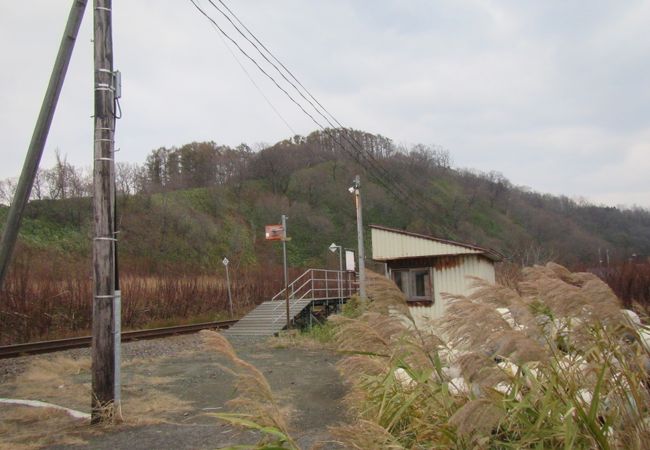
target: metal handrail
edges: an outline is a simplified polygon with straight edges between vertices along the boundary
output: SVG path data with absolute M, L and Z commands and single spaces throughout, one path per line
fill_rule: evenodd
M 313 269 L 309 269 L 306 271 L 297 278 L 287 286 L 287 288 L 284 288 L 280 291 L 274 296 L 272 297 L 271 301 L 274 301 L 279 299 L 279 298 L 285 291 L 288 288 L 292 288 L 292 292 L 294 291 L 293 286 L 302 278 L 309 274 Z M 283 296 L 282 299 L 283 299 L 287 296 Z
M 343 287 L 343 283 L 348 284 L 349 280 L 347 276 L 350 272 L 326 269 L 308 269 L 286 287 L 290 290 L 290 299 L 292 298 L 309 284 L 311 283 L 311 287 L 307 292 L 317 289 L 319 289 L 314 287 L 314 281 L 325 281 L 326 283 L 327 291 L 336 289 L 334 288 L 330 288 L 327 282 L 335 282 L 337 287 Z M 271 301 L 280 301 L 286 298 L 285 290 L 284 288 L 272 297 Z M 341 281 L 339 284 L 339 278 L 329 278 L 328 275 L 330 273 L 342 274 Z M 297 283 L 307 276 L 310 276 L 300 286 L 296 287 Z M 315 276 L 316 272 L 320 272 L 324 274 L 325 278 L 319 278 Z M 335 295 L 330 298 L 336 298 L 339 297 Z M 304 293 L 301 298 L 305 297 Z
M 278 303 L 272 311 L 274 314 L 285 303 L 281 300 L 286 300 L 286 293 L 287 289 L 291 288 L 291 295 L 289 296 L 290 302 L 290 307 L 294 305 L 298 301 L 302 299 L 295 299 L 295 284 L 304 277 L 312 273 L 313 269 L 309 269 L 302 274 L 292 282 L 288 286 L 277 293 L 271 300 Z M 310 281 L 311 277 L 299 288 L 300 290 L 304 285 Z M 282 316 L 278 316 L 273 322 L 277 322 Z
M 274 311 L 278 309 L 286 298 L 287 288 L 290 293 L 289 298 L 291 307 L 297 302 L 311 296 L 311 300 L 320 300 L 336 298 L 343 298 L 351 296 L 357 290 L 353 287 L 357 284 L 350 280 L 350 272 L 326 269 L 309 269 L 272 297 L 271 301 L 275 301 L 279 304 L 272 310 Z M 330 273 L 335 273 L 336 277 L 330 277 Z M 324 292 L 324 297 L 316 294 Z M 329 295 L 332 290 L 335 295 Z M 334 287 L 329 285 L 334 282 Z M 320 283 L 324 282 L 324 288 Z

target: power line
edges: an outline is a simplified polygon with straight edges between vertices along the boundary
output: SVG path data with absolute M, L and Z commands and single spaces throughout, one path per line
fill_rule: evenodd
M 224 29 L 195 2 L 195 0 L 190 0 L 194 7 L 218 29 L 220 33 L 233 43 L 242 54 L 247 58 L 268 78 L 295 104 L 300 108 L 302 112 L 308 116 L 316 125 L 327 133 L 347 152 L 352 156 L 336 137 L 331 134 L 320 122 L 316 120 L 314 116 L 307 111 L 305 109 L 287 90 L 280 86 L 276 79 L 272 77 L 269 73 L 262 68 L 259 63 L 244 50 Z M 381 179 L 377 180 L 385 186 Z M 322 116 L 317 109 L 315 110 Z
M 341 141 L 326 128 L 311 114 L 285 89 L 252 57 L 209 15 L 194 0 L 190 0 L 195 8 L 217 28 L 222 35 L 232 42 L 243 55 L 247 58 L 268 78 L 306 115 L 347 153 L 364 167 L 360 158 L 364 159 L 367 164 L 364 168 L 372 178 L 398 200 L 403 202 L 415 212 L 420 213 L 424 209 L 433 215 L 436 214 L 427 207 L 426 201 L 422 204 L 415 203 L 413 199 L 394 178 L 368 150 L 328 111 L 318 101 L 300 82 L 255 36 L 227 6 L 223 1 L 219 1 L 265 51 L 275 60 L 330 117 L 339 125 L 343 137 L 357 153 L 351 153 Z M 305 101 L 334 129 L 337 129 L 334 125 L 298 88 L 259 48 L 256 44 L 252 42 L 226 14 L 213 1 L 209 0 L 210 4 L 222 14 L 245 40 L 257 50 L 260 54 Z M 350 141 L 347 134 L 351 136 L 354 142 Z M 421 193 L 417 192 L 418 196 L 424 199 Z M 388 178 L 385 182 L 382 176 Z M 387 183 L 391 184 L 392 188 Z
M 339 127 L 345 130 L 345 128 L 309 91 L 285 65 L 281 63 L 277 57 L 248 29 L 232 10 L 227 6 L 223 0 L 218 0 L 225 8 L 255 41 L 253 43 L 223 10 L 216 5 L 213 0 L 208 0 L 211 5 L 219 12 L 248 43 L 254 47 L 257 51 L 282 77 L 285 81 L 291 85 L 294 89 L 332 128 L 336 128 L 329 118 L 306 97 L 303 93 L 267 56 L 255 43 L 256 42 L 264 49 L 268 55 L 282 67 L 291 77 L 319 106 Z M 385 170 L 373 155 L 351 135 L 352 138 L 358 146 L 357 151 L 367 154 L 364 158 L 393 183 L 391 174 Z M 344 139 L 354 147 L 355 147 L 344 133 Z
M 249 39 L 224 11 L 217 6 L 212 0 L 208 0 L 211 5 L 230 22 L 233 27 L 248 43 L 254 47 L 257 51 L 278 73 L 285 81 L 291 85 L 294 89 L 321 117 L 327 121 L 331 128 L 335 128 L 327 116 L 324 115 L 296 86 L 259 48 L 254 42 Z M 240 24 L 241 22 L 228 8 L 228 10 L 237 20 Z M 277 61 L 270 51 L 264 47 L 265 50 Z M 246 29 L 252 36 L 252 33 L 246 28 Z M 225 6 L 225 4 L 221 1 L 219 2 Z M 255 38 L 258 43 L 260 41 Z
M 284 89 L 280 87 L 278 82 L 264 70 L 261 67 L 251 56 L 247 54 L 235 40 L 231 37 L 204 11 L 192 0 L 193 4 L 205 17 L 209 19 L 218 30 L 232 42 L 236 45 L 239 50 L 250 60 L 279 88 L 306 114 L 310 117 L 312 121 L 329 135 L 347 152 L 347 150 L 336 137 L 332 135 L 310 114 Z M 376 168 L 378 163 L 370 153 L 372 160 L 364 153 L 363 148 L 364 147 L 357 142 L 360 147 L 356 148 L 357 152 L 357 157 L 362 156 L 375 170 L 369 170 L 366 166 L 366 170 L 383 186 L 390 192 L 395 195 L 398 200 L 412 201 L 396 183 L 392 183 L 405 198 L 400 198 L 392 192 L 390 187 L 373 171 L 381 170 L 388 179 L 392 181 L 389 173 L 382 167 Z M 308 100 L 300 90 L 263 54 L 255 44 L 250 41 L 223 11 L 219 8 L 210 0 L 212 6 L 216 8 L 231 24 L 264 58 L 268 62 L 272 65 L 275 69 L 312 107 L 319 115 L 325 119 L 332 128 L 335 128 L 329 119 L 323 115 L 321 111 L 316 108 L 312 102 Z M 355 146 L 344 133 L 343 137 L 354 148 Z M 237 18 L 238 22 L 242 22 Z M 346 130 L 342 127 L 345 132 Z
M 282 62 L 259 40 L 256 36 L 238 17 L 226 4 L 223 0 L 218 0 L 221 5 L 227 10 L 242 27 L 253 39 L 256 43 L 260 45 L 273 60 L 279 64 L 282 68 L 327 115 L 333 119 L 340 129 L 346 129 L 331 112 L 321 104 L 318 100 Z M 296 91 L 302 94 L 300 90 L 279 70 L 277 66 L 268 60 L 268 59 L 251 40 L 241 32 L 241 31 L 223 11 L 216 6 L 212 0 L 208 0 L 233 26 L 250 44 L 254 46 L 259 53 L 269 62 L 284 79 L 292 85 Z M 311 102 L 303 96 L 308 101 L 313 108 L 319 110 Z M 363 148 L 359 142 L 352 136 L 356 143 Z M 326 119 L 332 128 L 335 128 L 333 124 Z
M 222 35 L 219 35 L 220 38 L 228 51 L 246 75 L 249 80 L 254 86 L 269 106 L 287 127 L 291 131 L 293 135 L 297 134 L 296 132 L 287 121 L 275 107 L 269 99 L 264 93 L 245 67 L 237 57 L 225 40 L 224 40 Z
M 241 47 L 235 40 L 220 27 L 218 23 L 203 10 L 194 0 L 190 0 L 196 9 L 218 29 L 220 33 L 234 44 L 240 52 L 246 56 L 261 72 L 275 84 L 277 88 L 281 90 L 293 103 L 301 109 L 303 113 L 310 117 L 312 121 L 316 123 L 319 127 L 324 128 L 309 112 L 305 110 L 303 106 L 294 99 L 283 87 L 279 85 L 277 81 L 264 70 L 254 58 L 253 58 L 245 51 Z
M 319 115 L 325 119 L 332 128 L 336 128 L 333 124 L 302 92 L 260 49 L 256 44 L 257 43 L 304 91 L 345 133 L 347 131 L 340 121 L 319 102 L 316 98 L 298 79 L 257 37 L 239 18 L 228 6 L 223 0 L 217 0 L 247 33 L 251 36 L 255 43 L 245 35 L 229 16 L 211 0 L 207 1 L 223 16 L 226 18 L 235 29 L 248 43 L 254 47 L 257 51 L 294 89 Z M 365 154 L 364 159 L 386 178 L 389 183 L 405 197 L 411 200 L 409 193 L 403 189 L 402 185 L 397 182 L 392 174 L 386 170 L 373 154 L 360 143 L 352 133 L 348 133 L 353 141 L 357 144 L 357 148 L 348 138 L 346 134 L 343 135 L 344 139 L 359 153 Z M 384 187 L 388 188 L 383 181 L 380 176 L 371 173 Z M 427 201 L 420 192 L 411 190 L 413 192 L 424 201 Z M 421 205 L 416 205 L 421 208 Z

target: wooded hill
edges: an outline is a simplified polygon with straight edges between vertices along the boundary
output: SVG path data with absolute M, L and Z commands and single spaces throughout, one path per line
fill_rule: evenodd
M 517 263 L 525 265 L 553 260 L 571 267 L 596 267 L 608 254 L 612 262 L 650 255 L 650 212 L 643 209 L 622 209 L 578 203 L 568 198 L 533 192 L 525 188 L 513 186 L 502 174 L 453 169 L 448 151 L 419 144 L 409 148 L 398 147 L 388 138 L 359 131 L 338 129 L 294 137 L 256 151 L 244 144 L 233 148 L 210 142 L 195 142 L 179 147 L 155 149 L 142 165 L 119 164 L 117 169 L 120 258 L 124 269 L 150 274 L 168 269 L 185 272 L 209 272 L 218 268 L 224 255 L 240 268 L 280 263 L 280 246 L 264 240 L 264 225 L 279 222 L 281 213 L 289 216 L 289 259 L 292 266 L 321 266 L 335 261 L 326 249 L 332 241 L 352 249 L 357 245 L 354 200 L 347 190 L 355 174 L 361 174 L 365 224 L 377 224 L 492 247 Z M 21 232 L 21 252 L 56 254 L 86 262 L 89 256 L 92 218 L 87 176 L 60 157 L 55 167 L 41 172 Z M 6 207 L 1 208 L 2 219 L 6 216 Z

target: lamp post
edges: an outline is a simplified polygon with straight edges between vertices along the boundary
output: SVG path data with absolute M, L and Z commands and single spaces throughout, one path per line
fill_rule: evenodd
M 329 246 L 329 250 L 334 254 L 338 248 L 339 254 L 339 270 L 337 278 L 338 282 L 339 300 L 342 301 L 343 297 L 342 289 L 343 269 L 343 250 L 342 246 L 333 243 Z
M 229 305 L 230 317 L 232 320 L 234 317 L 233 306 L 232 299 L 230 283 L 228 266 L 230 261 L 229 261 L 227 257 L 224 257 L 222 261 L 222 262 L 225 267 L 227 282 L 227 288 Z
M 353 181 L 353 186 L 348 189 L 350 193 L 355 194 L 355 200 L 357 220 L 358 246 L 359 270 L 359 293 L 362 299 L 366 298 L 365 267 L 364 245 L 363 234 L 362 208 L 360 192 L 360 177 L 358 174 Z
M 285 215 L 281 215 L 282 227 L 282 233 L 283 255 L 284 275 L 285 295 L 286 317 L 286 327 L 288 331 L 291 327 L 290 306 L 289 301 L 288 279 L 287 262 L 287 256 L 286 243 L 288 239 L 287 236 L 287 228 L 286 222 L 288 217 Z

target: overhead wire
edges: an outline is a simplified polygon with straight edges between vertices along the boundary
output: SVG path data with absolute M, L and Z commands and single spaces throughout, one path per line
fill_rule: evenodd
M 320 128 L 337 142 L 342 149 L 355 159 L 355 154 L 352 153 L 333 135 L 311 114 L 285 89 L 265 70 L 260 65 L 257 61 L 253 58 L 210 16 L 193 0 L 190 1 L 198 11 L 212 23 L 214 27 L 218 29 L 220 33 L 233 43 L 241 53 L 245 56 L 268 78 L 305 114 Z M 373 174 L 376 181 L 383 185 L 388 189 L 389 188 L 382 179 L 375 174 Z M 367 157 L 362 153 L 358 153 L 362 156 L 367 160 Z M 398 200 L 404 201 L 404 198 L 398 198 Z M 315 110 L 322 116 L 317 109 Z
M 219 2 L 237 22 L 253 39 L 256 43 L 260 45 L 269 56 L 282 67 L 282 68 L 323 111 L 342 129 L 346 129 L 336 117 L 324 106 L 318 100 L 300 81 L 293 73 L 293 72 L 284 65 L 257 37 L 239 18 L 228 6 L 223 0 L 218 0 Z M 233 26 L 250 44 L 254 46 L 259 53 L 267 60 L 284 79 L 292 85 L 296 91 L 302 94 L 300 90 L 289 80 L 285 76 L 278 68 L 275 64 L 271 63 L 265 55 L 259 49 L 255 44 L 251 42 L 222 10 L 216 6 L 212 0 L 208 0 Z M 363 150 L 363 147 L 353 135 L 352 138 Z M 318 110 L 309 100 L 303 96 L 310 104 L 314 109 Z M 331 127 L 336 128 L 333 124 L 326 119 Z M 371 152 L 368 152 L 369 156 L 374 157 Z
M 274 112 L 277 116 L 285 125 L 289 129 L 294 136 L 298 133 L 294 130 L 288 122 L 277 109 L 255 81 L 250 74 L 246 68 L 239 59 L 220 33 L 219 36 L 224 45 L 233 58 L 245 74 L 249 80 L 264 99 L 269 106 Z
M 341 129 L 349 135 L 356 145 L 352 144 L 346 134 L 343 135 L 346 141 L 352 145 L 359 153 L 363 152 L 366 156 L 363 158 L 386 178 L 388 182 L 404 196 L 410 200 L 410 194 L 413 193 L 422 199 L 425 205 L 427 200 L 420 191 L 411 189 L 411 192 L 406 191 L 390 172 L 385 169 L 380 161 L 362 144 L 357 139 L 354 134 L 350 133 L 332 113 L 324 106 L 319 101 L 281 61 L 257 37 L 239 18 L 229 7 L 224 0 L 217 0 L 235 20 L 248 34 L 255 42 L 251 41 L 222 9 L 217 6 L 213 0 L 208 0 L 211 5 L 223 16 L 228 20 L 233 27 L 249 44 L 253 46 L 262 57 L 301 95 L 319 115 L 325 119 L 332 128 L 336 128 L 332 122 L 307 98 L 303 94 L 293 82 L 287 78 L 283 72 L 272 62 L 268 58 L 255 43 L 259 45 L 302 89 L 336 124 Z M 383 179 L 375 174 L 369 173 L 386 188 Z M 424 207 L 432 214 L 436 214 L 427 207 Z M 417 204 L 417 208 L 422 208 L 423 204 Z
M 341 130 L 347 131 L 345 127 L 326 109 L 296 77 L 250 30 L 226 4 L 223 0 L 218 0 L 221 5 L 226 9 L 243 29 L 253 38 L 254 42 L 244 33 L 222 9 L 217 6 L 213 0 L 207 0 L 232 26 L 277 72 L 312 108 L 318 114 L 328 123 L 331 128 L 337 128 L 330 119 L 331 118 Z M 352 139 L 357 145 L 355 149 L 360 153 L 365 154 L 364 158 L 387 178 L 392 181 L 394 177 L 388 172 L 374 156 L 371 152 L 366 149 L 353 135 L 350 135 Z M 260 50 L 256 43 L 260 45 L 271 58 L 281 66 L 284 70 L 307 94 L 320 108 L 320 109 L 308 98 L 303 93 L 277 66 L 274 62 L 269 59 L 265 53 Z M 355 146 L 344 133 L 343 138 L 354 147 Z M 394 185 L 401 190 L 398 184 Z M 323 114 L 323 110 L 327 115 Z
M 321 129 L 341 147 L 345 152 L 362 165 L 373 179 L 380 184 L 394 197 L 399 201 L 407 203 L 410 209 L 417 213 L 421 213 L 423 208 L 432 215 L 436 213 L 430 210 L 423 195 L 419 192 L 416 193 L 425 200 L 424 204 L 414 203 L 413 199 L 383 166 L 370 151 L 365 148 L 311 93 L 295 76 L 243 23 L 222 0 L 217 0 L 268 54 L 273 60 L 277 62 L 322 110 L 317 107 L 303 93 L 260 49 L 257 45 L 248 38 L 226 13 L 211 0 L 207 0 L 219 13 L 225 17 L 232 26 L 282 77 L 312 108 L 317 114 L 323 118 L 332 129 L 337 129 L 323 111 L 338 125 L 344 138 L 357 153 L 352 152 L 333 134 L 325 127 L 311 114 L 285 89 L 252 57 L 207 13 L 193 0 L 189 0 L 193 5 L 205 18 L 209 20 L 220 33 L 236 46 L 239 51 L 248 59 L 305 114 Z M 368 166 L 365 166 L 359 158 L 363 158 Z M 248 72 L 244 69 L 249 79 L 253 81 Z M 347 133 L 351 136 L 354 142 L 349 139 Z M 256 87 L 261 91 L 257 85 L 253 82 Z M 236 59 L 242 68 L 241 63 Z
M 210 16 L 197 4 L 195 0 L 190 0 L 197 10 L 217 28 L 221 34 L 233 43 L 241 53 L 245 55 L 261 72 L 275 84 L 277 88 L 281 90 L 294 104 L 300 108 L 303 113 L 310 117 L 312 121 L 316 123 L 319 127 L 324 128 L 309 112 L 305 110 L 303 106 L 292 97 L 287 90 L 280 86 L 278 82 L 264 70 L 254 58 L 253 58 L 245 51 L 241 47 L 231 36 L 224 31 L 214 19 Z

